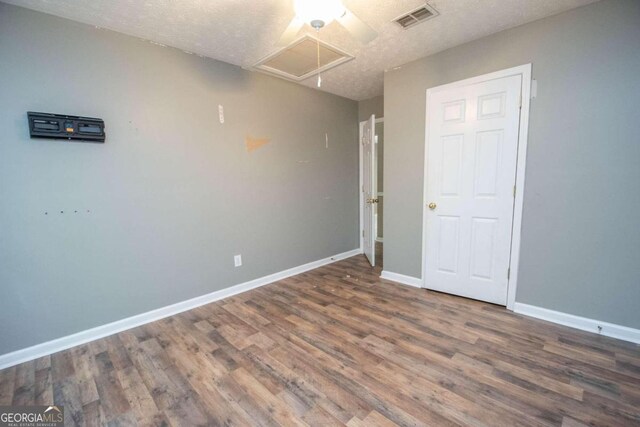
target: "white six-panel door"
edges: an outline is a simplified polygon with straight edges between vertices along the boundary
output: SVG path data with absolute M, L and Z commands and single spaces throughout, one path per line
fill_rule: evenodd
M 447 88 L 430 93 L 427 102 L 426 192 L 424 284 L 426 288 L 503 305 L 507 303 L 508 276 L 511 245 L 519 129 L 522 76 L 516 75 L 458 87 Z

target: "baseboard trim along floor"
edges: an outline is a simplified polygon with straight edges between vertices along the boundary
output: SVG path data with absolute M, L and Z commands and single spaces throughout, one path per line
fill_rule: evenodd
M 32 360 L 118 333 L 123 331 L 170 316 L 256 288 L 342 260 L 362 253 L 362 249 L 356 249 L 312 262 L 236 285 L 204 295 L 127 318 L 70 335 L 5 354 L 0 356 L 0 369 L 2 369 Z
M 628 327 L 583 317 L 573 315 L 526 304 L 516 302 L 514 306 L 514 312 L 520 314 L 585 331 L 603 335 L 609 337 L 640 344 L 640 330 Z M 383 270 L 380 277 L 387 280 L 406 285 L 421 288 L 422 286 L 422 280 L 414 277 Z
M 384 279 L 414 287 L 418 288 L 422 288 L 422 281 L 421 279 L 410 276 L 383 270 L 380 277 Z
M 578 329 L 603 335 L 609 337 L 640 344 L 640 330 L 615 324 L 578 316 L 521 303 L 516 302 L 514 308 L 514 312 L 520 314 L 535 318 Z

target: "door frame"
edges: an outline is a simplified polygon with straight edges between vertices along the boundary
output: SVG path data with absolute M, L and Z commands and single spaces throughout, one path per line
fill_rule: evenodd
M 510 274 L 508 279 L 507 296 L 507 309 L 513 311 L 514 307 L 518 276 L 520 255 L 525 176 L 528 131 L 532 75 L 532 63 L 522 65 L 426 89 L 425 118 L 425 141 L 423 186 L 422 253 L 422 287 L 426 289 L 426 248 L 427 244 L 426 225 L 428 215 L 427 204 L 427 179 L 429 138 L 429 124 L 427 120 L 428 108 L 430 96 L 436 92 L 502 78 L 519 75 L 522 77 L 520 119 L 516 167 L 516 192 L 514 201 L 513 220 L 511 238 L 511 249 L 509 261 Z
M 363 127 L 367 120 L 359 121 L 359 136 L 358 140 L 359 154 L 359 184 L 358 188 L 359 198 L 359 227 L 358 234 L 359 232 L 360 251 L 364 253 L 363 227 L 364 225 L 364 211 L 363 182 L 363 149 L 362 145 Z M 384 116 L 375 119 L 375 124 L 384 123 Z M 377 229 L 376 231 L 376 242 L 377 240 Z M 375 134 L 375 128 L 374 130 L 374 136 Z

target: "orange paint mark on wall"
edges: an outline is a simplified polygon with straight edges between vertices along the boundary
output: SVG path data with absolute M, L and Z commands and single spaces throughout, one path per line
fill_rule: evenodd
M 254 138 L 250 136 L 246 136 L 245 139 L 245 143 L 247 151 L 248 152 L 250 153 L 267 144 L 270 142 L 270 138 Z

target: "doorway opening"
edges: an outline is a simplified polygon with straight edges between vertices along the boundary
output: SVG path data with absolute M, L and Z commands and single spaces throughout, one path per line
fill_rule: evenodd
M 380 271 L 383 265 L 383 238 L 384 229 L 383 225 L 384 211 L 384 117 L 377 118 L 372 115 L 369 120 L 360 122 L 360 223 L 361 233 L 360 237 L 361 247 L 370 264 Z

